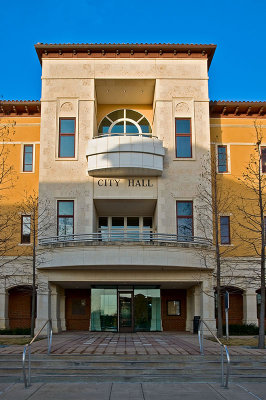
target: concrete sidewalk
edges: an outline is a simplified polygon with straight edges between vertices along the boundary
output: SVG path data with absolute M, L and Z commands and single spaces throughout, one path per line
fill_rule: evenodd
M 231 384 L 229 389 L 221 388 L 219 384 L 187 383 L 177 383 L 173 384 L 161 383 L 44 383 L 35 383 L 30 388 L 24 389 L 23 384 L 0 384 L 0 400 L 62 400 L 120 400 L 124 399 L 131 400 L 196 400 L 200 399 L 209 400 L 223 399 L 228 400 L 266 400 L 266 383 Z

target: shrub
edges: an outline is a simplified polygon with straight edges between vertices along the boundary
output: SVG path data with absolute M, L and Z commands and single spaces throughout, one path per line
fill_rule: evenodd
M 0 330 L 0 335 L 30 335 L 30 328 L 16 328 L 12 329 L 4 329 Z
M 229 325 L 229 334 L 230 336 L 237 335 L 241 336 L 242 335 L 258 335 L 259 331 L 259 328 L 254 324 L 242 324 L 244 325 L 236 324 L 233 324 Z M 223 333 L 225 336 L 226 332 L 226 327 L 227 326 L 223 325 Z

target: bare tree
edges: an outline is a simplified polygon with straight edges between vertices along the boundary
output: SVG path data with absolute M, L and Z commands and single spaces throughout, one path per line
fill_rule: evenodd
M 227 215 L 231 212 L 232 204 L 234 200 L 230 186 L 226 184 L 222 174 L 219 174 L 217 168 L 217 156 L 215 147 L 211 155 L 209 152 L 202 160 L 201 166 L 200 181 L 198 187 L 198 210 L 197 214 L 198 218 L 197 222 L 200 230 L 206 239 L 210 239 L 213 237 L 214 252 L 210 252 L 208 248 L 199 250 L 200 256 L 204 266 L 209 267 L 215 265 L 213 276 L 216 282 L 217 320 L 217 336 L 222 338 L 223 334 L 222 307 L 222 274 L 224 269 L 226 269 L 227 280 L 226 285 L 230 284 L 233 278 L 232 264 L 226 260 L 232 253 L 232 247 L 226 247 L 221 244 L 219 223 L 220 216 Z
M 32 299 L 31 322 L 31 336 L 34 336 L 36 305 L 36 288 L 37 284 L 36 275 L 36 268 L 40 266 L 44 261 L 47 250 L 38 246 L 38 237 L 45 236 L 50 229 L 51 229 L 53 218 L 49 204 L 40 200 L 37 193 L 33 191 L 31 194 L 26 193 L 23 203 L 18 206 L 21 214 L 28 216 L 28 230 L 30 233 L 31 245 L 26 250 L 22 261 L 26 267 L 31 266 L 32 284 Z
M 14 252 L 17 245 L 15 237 L 16 235 L 16 212 L 7 199 L 10 195 L 10 191 L 14 186 L 16 175 L 10 159 L 10 153 L 12 146 L 12 138 L 15 132 L 15 123 L 11 121 L 7 121 L 6 123 L 0 124 L 0 207 L 0 261 L 1 275 L 2 268 L 14 258 L 8 257 L 11 255 L 15 256 Z
M 260 259 L 260 270 L 259 275 L 260 281 L 261 301 L 259 321 L 259 332 L 258 347 L 262 349 L 265 348 L 265 227 L 266 227 L 264 214 L 266 209 L 266 175 L 262 172 L 265 172 L 262 163 L 262 152 L 261 145 L 263 138 L 263 126 L 255 121 L 254 125 L 256 137 L 256 144 L 243 174 L 239 179 L 242 189 L 239 193 L 239 200 L 237 208 L 240 213 L 240 217 L 238 222 L 240 227 L 239 236 L 249 253 L 254 254 Z

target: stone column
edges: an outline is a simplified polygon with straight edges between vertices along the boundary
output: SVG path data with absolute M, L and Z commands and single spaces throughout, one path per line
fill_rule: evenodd
M 254 324 L 258 327 L 257 310 L 257 296 L 255 291 L 251 289 L 247 289 L 243 294 L 243 324 Z
M 201 314 L 200 312 L 201 317 L 207 324 L 214 334 L 216 331 L 215 309 L 215 305 L 214 292 L 212 285 L 212 282 L 208 278 L 202 282 L 201 289 Z M 207 334 L 209 334 L 209 332 L 206 327 L 203 331 Z
M 52 328 L 54 333 L 57 333 L 61 331 L 60 311 L 60 296 L 58 288 L 56 285 L 52 284 L 51 286 L 50 284 L 51 296 L 51 310 Z
M 1 288 L 0 291 L 0 329 L 7 329 L 9 328 L 8 309 L 8 292 L 5 288 Z
M 186 326 L 186 330 L 193 332 L 193 322 L 194 316 L 200 316 L 201 314 L 201 288 L 197 285 L 187 290 L 187 315 Z
M 41 282 L 37 290 L 37 316 L 35 326 L 35 333 L 37 333 L 42 327 L 45 323 L 47 320 L 51 318 L 51 293 L 48 282 L 45 283 Z M 46 331 L 44 331 L 44 334 L 46 334 Z
M 66 331 L 66 323 L 65 306 L 65 298 L 66 298 L 64 289 L 61 289 L 60 292 L 60 313 L 61 329 L 62 331 Z

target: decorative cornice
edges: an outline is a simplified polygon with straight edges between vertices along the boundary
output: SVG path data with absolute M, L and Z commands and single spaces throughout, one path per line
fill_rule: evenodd
M 22 101 L 16 100 L 8 100 L 4 101 L 0 101 L 0 116 L 32 116 L 30 115 L 36 116 L 40 116 L 41 114 L 41 103 L 40 101 L 32 100 L 25 100 L 27 101 L 21 100 Z
M 266 101 L 253 102 L 243 101 L 210 101 L 210 118 L 225 118 L 227 117 L 232 118 L 266 118 Z M 41 116 L 41 102 L 37 100 L 4 100 L 0 102 L 0 116 L 27 116 L 31 115 L 36 116 Z
M 232 118 L 266 118 L 266 101 L 253 102 L 245 101 L 210 101 L 210 118 L 225 118 L 227 117 Z
M 43 59 L 46 58 L 97 58 L 163 58 L 161 59 L 169 58 L 173 59 L 184 58 L 208 59 L 208 66 L 210 66 L 216 47 L 214 44 L 181 44 L 159 43 L 150 44 L 146 43 L 120 43 L 116 44 L 107 43 L 91 44 L 93 43 L 71 44 L 52 44 L 36 43 L 35 48 L 41 64 Z

